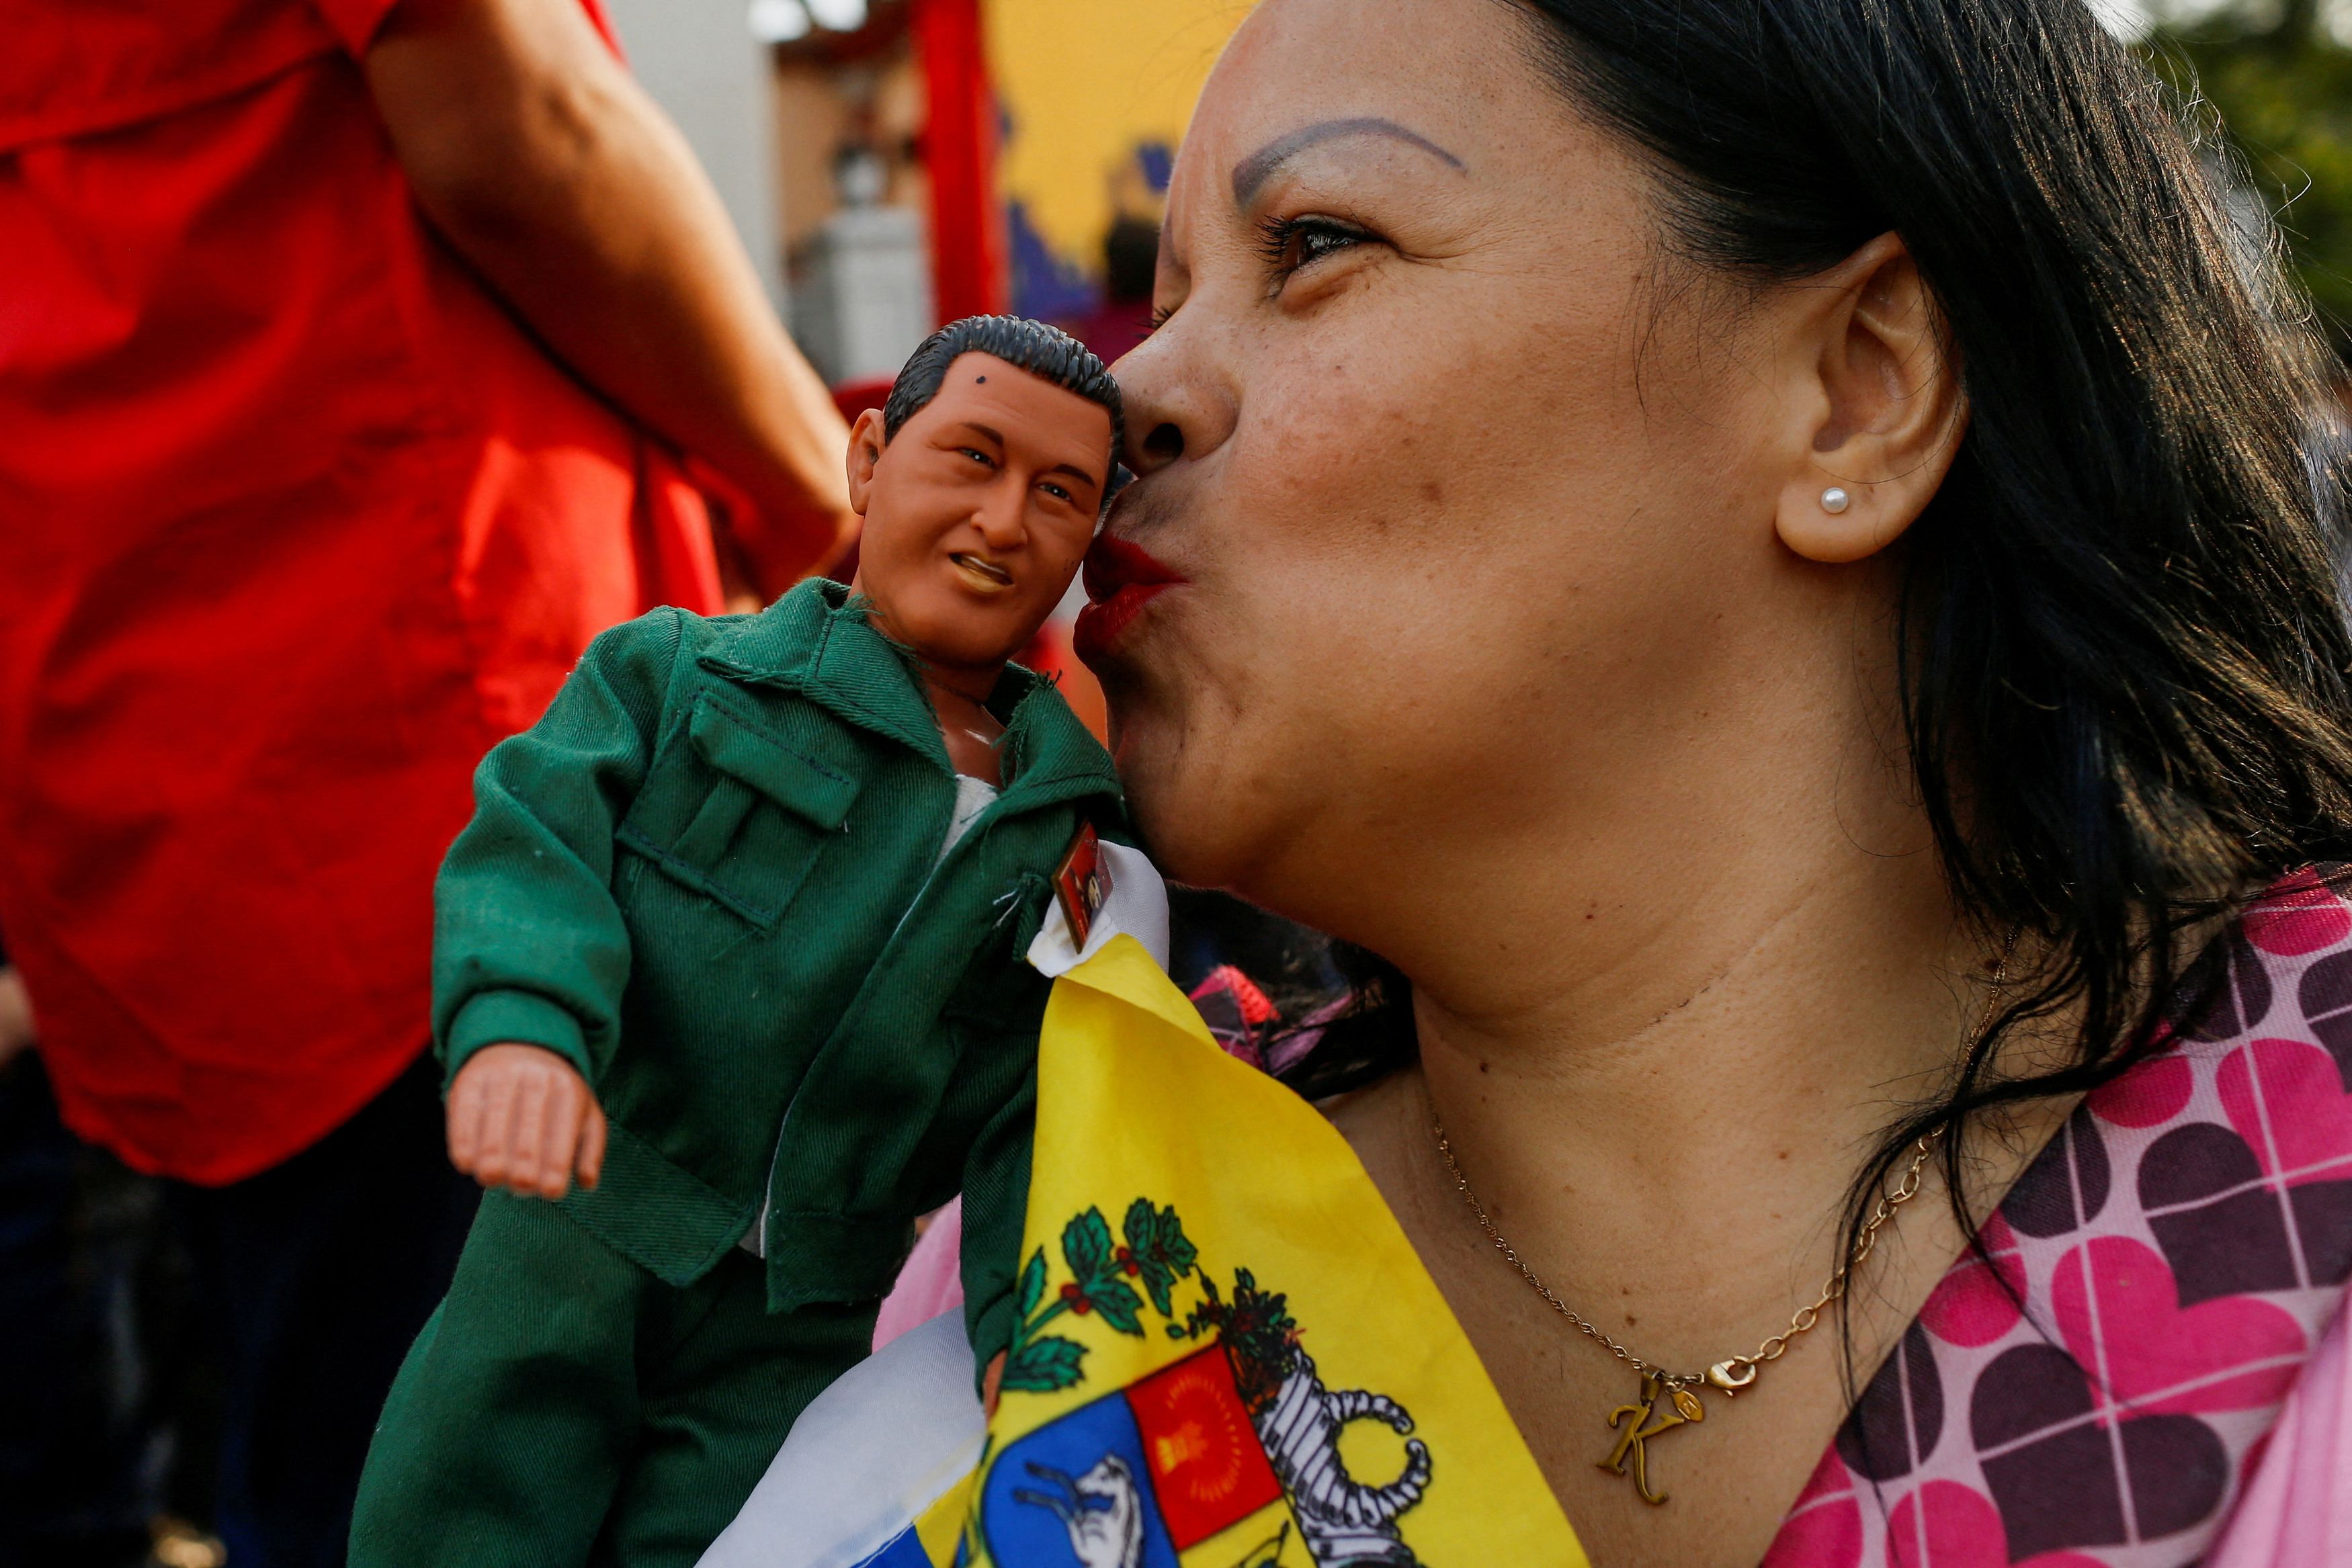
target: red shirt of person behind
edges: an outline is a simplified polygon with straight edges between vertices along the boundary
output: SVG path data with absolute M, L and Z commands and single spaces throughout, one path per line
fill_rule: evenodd
M 707 515 L 671 454 L 555 366 L 421 221 L 355 62 L 393 0 L 0 0 L 0 927 L 32 990 L 61 1110 L 73 1128 L 144 1169 L 211 1185 L 244 1178 L 315 1142 L 393 1080 L 425 1045 L 432 877 L 443 849 L 467 818 L 471 768 L 491 743 L 535 719 L 594 632 L 663 602 L 716 612 L 720 596 Z

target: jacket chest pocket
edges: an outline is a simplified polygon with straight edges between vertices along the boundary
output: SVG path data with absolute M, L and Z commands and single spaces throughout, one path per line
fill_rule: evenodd
M 618 832 L 620 841 L 646 856 L 672 879 L 713 899 L 763 930 L 776 925 L 828 841 L 841 834 L 859 787 L 853 758 L 826 759 L 821 753 L 838 748 L 792 741 L 823 742 L 833 736 L 781 737 L 738 716 L 707 695 L 696 702 L 684 734 L 656 767 Z

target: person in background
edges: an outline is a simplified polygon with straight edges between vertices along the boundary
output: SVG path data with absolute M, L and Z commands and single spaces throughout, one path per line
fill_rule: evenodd
M 447 1166 L 425 1044 L 432 870 L 467 814 L 470 771 L 492 743 L 533 721 L 595 632 L 660 604 L 719 609 L 713 542 L 695 473 L 725 481 L 739 545 L 769 595 L 836 552 L 845 533 L 845 423 L 780 329 L 717 200 L 679 135 L 629 78 L 591 0 L 188 0 L 170 7 L 0 4 L 0 924 L 40 1009 L 42 1055 L 65 1123 L 140 1170 L 168 1176 L 225 1360 L 217 1522 L 237 1568 L 341 1563 L 358 1467 L 397 1361 L 446 1284 L 474 1194 Z
M 1152 294 L 1160 240 L 1160 224 L 1132 214 L 1120 213 L 1108 228 L 1103 242 L 1104 284 L 1100 304 L 1084 315 L 1061 325 L 1108 363 L 1133 349 L 1149 334 L 1152 322 Z

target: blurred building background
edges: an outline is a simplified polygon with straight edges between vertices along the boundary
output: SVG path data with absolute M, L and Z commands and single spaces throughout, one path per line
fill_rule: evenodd
M 1112 358 L 1131 345 L 1144 313 L 1132 308 L 1136 270 L 1147 273 L 1174 147 L 1202 79 L 1249 0 L 609 0 L 607 9 L 637 74 L 679 122 L 709 170 L 803 348 L 835 383 L 850 388 L 887 377 L 932 326 L 973 311 L 1008 309 L 1079 328 Z
M 1133 344 L 1171 156 L 1203 78 L 1252 0 L 607 0 L 606 7 L 639 75 L 681 125 L 710 172 L 797 339 L 855 406 L 940 321 L 981 309 L 1010 309 L 1073 326 L 1109 359 Z M 2340 358 L 2352 355 L 2352 0 L 2089 0 L 2105 21 L 2191 93 L 2237 163 L 2246 199 L 2280 218 L 2297 269 Z
M 781 307 L 783 293 L 770 51 L 748 23 L 744 0 L 604 0 L 604 8 L 637 78 L 680 127 L 724 201 L 772 297 Z

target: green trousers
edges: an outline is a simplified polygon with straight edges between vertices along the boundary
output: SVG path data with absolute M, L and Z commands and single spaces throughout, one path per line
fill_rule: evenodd
M 691 1288 L 671 1288 L 612 1250 L 551 1204 L 495 1192 L 486 1195 L 449 1292 L 407 1355 L 373 1439 L 354 1513 L 350 1568 L 688 1568 L 739 1511 L 805 1405 L 869 1351 L 876 1304 L 767 1313 L 759 1260 L 736 1251 Z

